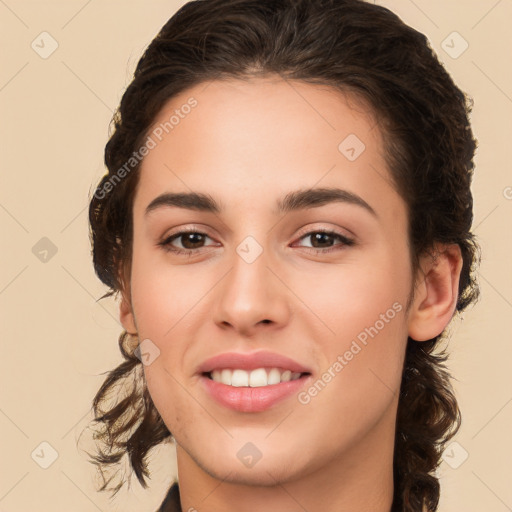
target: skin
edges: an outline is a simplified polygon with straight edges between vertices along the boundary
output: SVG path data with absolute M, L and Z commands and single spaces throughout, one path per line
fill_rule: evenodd
M 419 272 L 413 276 L 408 247 L 406 205 L 393 186 L 385 162 L 382 136 L 370 110 L 363 103 L 327 87 L 267 77 L 247 81 L 231 80 L 200 84 L 171 99 L 155 120 L 156 127 L 193 96 L 199 103 L 144 159 L 133 207 L 133 257 L 121 306 L 121 320 L 126 330 L 157 345 L 160 355 L 144 369 L 148 388 L 156 407 L 176 441 L 182 507 L 213 512 L 276 510 L 282 511 L 390 511 L 393 493 L 392 462 L 396 414 L 407 336 L 423 341 L 440 334 L 454 313 L 461 262 L 458 246 L 439 246 L 436 260 L 423 255 Z M 263 349 L 286 355 L 313 369 L 306 390 L 350 347 L 352 342 L 367 327 L 372 326 L 397 302 L 402 308 L 307 405 L 299 402 L 295 395 L 259 414 L 232 411 L 214 402 L 201 387 L 196 367 L 208 358 L 228 351 L 251 352 Z M 278 215 L 275 203 L 292 190 L 335 186 L 359 195 L 376 213 L 349 202 L 334 202 Z M 166 206 L 145 214 L 146 207 L 161 193 L 192 191 L 211 195 L 223 208 L 219 214 Z M 192 257 L 171 253 L 158 243 L 187 227 L 208 237 L 194 246 L 186 236 L 173 240 L 173 247 L 195 250 Z M 365 150 L 351 162 L 337 148 L 350 133 L 365 143 Z M 254 238 L 264 252 L 249 264 L 235 250 L 248 235 Z M 249 441 L 263 454 L 251 469 L 242 464 L 236 453 Z M 355 241 L 347 246 L 334 236 L 315 245 L 311 235 L 321 229 L 334 231 Z M 408 311 L 405 306 L 414 291 L 414 298 Z

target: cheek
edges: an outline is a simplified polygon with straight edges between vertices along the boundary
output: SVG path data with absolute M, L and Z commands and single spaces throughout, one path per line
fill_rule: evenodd
M 343 282 L 352 284 L 354 288 L 350 291 L 331 292 L 328 297 L 317 296 L 317 310 L 329 310 L 332 315 L 324 317 L 332 332 L 317 337 L 318 358 L 322 361 L 321 372 L 300 397 L 301 403 L 307 404 L 304 413 L 309 409 L 317 420 L 321 417 L 324 423 L 339 425 L 339 430 L 329 435 L 341 439 L 361 436 L 379 422 L 388 412 L 399 395 L 407 336 L 407 326 L 403 290 L 384 278 L 379 288 L 372 276 L 352 274 Z
M 207 284 L 194 272 L 193 265 L 185 265 L 173 266 L 165 262 L 165 257 L 152 251 L 145 251 L 134 252 L 132 269 L 131 284 L 132 303 L 140 335 L 145 338 L 159 340 L 168 339 L 175 331 L 183 328 L 189 320 L 188 316 L 208 291 Z
M 341 341 L 354 338 L 361 332 L 377 323 L 378 330 L 383 330 L 382 321 L 387 326 L 393 324 L 395 329 L 404 323 L 403 315 L 410 286 L 407 269 L 407 260 L 395 265 L 395 259 L 391 253 L 382 252 L 370 260 L 354 264 L 340 265 L 335 268 L 325 267 L 309 275 L 297 276 L 294 288 L 299 296 L 307 298 L 303 304 L 323 322 L 327 337 Z M 397 310 L 402 310 L 402 315 L 396 315 Z M 397 272 L 397 267 L 405 270 Z
M 171 434 L 180 439 L 186 438 L 189 431 L 195 420 L 191 414 L 190 399 L 187 400 L 182 388 L 178 385 L 179 376 L 173 378 L 174 371 L 167 369 L 167 366 L 156 361 L 153 364 L 144 368 L 144 372 L 148 390 L 152 400 L 156 408 L 160 415 L 164 420 Z
M 407 339 L 406 304 L 410 288 L 408 259 L 392 250 L 388 250 L 378 254 L 374 261 L 368 261 L 363 265 L 348 266 L 330 274 L 328 280 L 317 280 L 317 283 L 328 282 L 328 286 L 312 287 L 313 279 L 305 284 L 310 287 L 307 304 L 323 322 L 322 336 L 317 332 L 316 339 L 323 368 L 335 373 L 337 383 L 333 387 L 341 390 L 352 389 L 353 398 L 387 401 L 400 386 L 403 360 Z M 347 407 L 352 402 L 348 399 Z

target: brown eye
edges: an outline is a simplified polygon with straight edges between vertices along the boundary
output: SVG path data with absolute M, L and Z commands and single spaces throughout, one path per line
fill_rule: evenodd
M 321 231 L 313 231 L 306 234 L 301 237 L 300 240 L 310 240 L 311 244 L 310 246 L 302 245 L 302 247 L 309 248 L 319 253 L 324 253 L 334 251 L 341 249 L 345 246 L 353 246 L 355 241 L 339 233 L 328 231 Z M 337 239 L 341 243 L 335 243 Z
M 212 239 L 204 233 L 193 231 L 181 231 L 170 236 L 158 244 L 165 249 L 165 250 L 179 254 L 186 254 L 190 255 L 198 250 L 209 245 L 205 245 L 206 239 Z
M 180 239 L 182 244 L 183 248 L 188 249 L 194 249 L 200 247 L 204 241 L 205 235 L 201 233 L 183 233 L 185 234 L 180 234 L 172 238 L 174 239 Z
M 334 239 L 333 235 L 327 233 L 321 232 L 317 233 L 316 233 L 309 235 L 310 239 L 312 242 L 312 246 L 317 248 L 320 247 L 320 248 L 325 247 L 326 242 L 327 242 L 329 247 L 333 245 L 334 241 Z

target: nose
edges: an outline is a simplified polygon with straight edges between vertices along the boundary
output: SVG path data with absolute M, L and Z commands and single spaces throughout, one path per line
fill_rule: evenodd
M 289 322 L 291 310 L 290 305 L 291 293 L 285 284 L 286 280 L 280 275 L 276 265 L 271 261 L 266 248 L 255 261 L 248 262 L 235 251 L 233 255 L 233 265 L 216 290 L 214 310 L 214 322 L 222 329 L 227 330 L 231 329 L 240 335 L 248 337 L 254 336 L 260 331 L 265 332 L 281 328 Z

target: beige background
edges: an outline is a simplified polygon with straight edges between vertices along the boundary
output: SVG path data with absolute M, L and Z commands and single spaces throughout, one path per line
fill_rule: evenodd
M 155 451 L 154 478 L 149 492 L 134 484 L 130 492 L 122 492 L 114 502 L 94 490 L 94 473 L 77 438 L 87 425 L 91 401 L 106 372 L 121 361 L 116 342 L 120 329 L 114 301 L 95 301 L 106 291 L 93 274 L 88 237 L 87 208 L 90 189 L 104 172 L 102 159 L 110 118 L 145 46 L 183 1 L 57 0 L 52 1 L 0 0 L 0 78 L 1 152 L 0 221 L 2 228 L 2 250 L 0 254 L 0 295 L 2 346 L 0 381 L 0 512 L 53 511 L 153 511 L 161 501 L 176 469 L 171 445 Z M 482 510 L 497 512 L 512 510 L 511 461 L 512 390 L 511 365 L 512 271 L 506 256 L 511 254 L 512 175 L 510 171 L 510 149 L 512 142 L 511 0 L 383 0 L 378 2 L 393 9 L 409 24 L 428 35 L 431 42 L 459 86 L 474 98 L 473 127 L 479 142 L 475 182 L 475 229 L 484 252 L 480 275 L 482 298 L 453 328 L 451 367 L 464 418 L 463 426 L 440 469 L 443 490 L 441 511 Z M 31 47 L 32 41 L 39 54 L 52 48 L 50 36 L 38 36 L 46 30 L 58 44 L 57 50 L 45 60 Z M 465 41 L 453 36 L 447 39 L 449 55 L 441 45 L 454 30 L 470 45 L 457 59 Z M 48 442 L 59 455 L 46 470 L 39 465 L 51 462 L 52 449 L 39 443 Z M 41 252 L 49 248 L 47 236 L 58 252 Z

